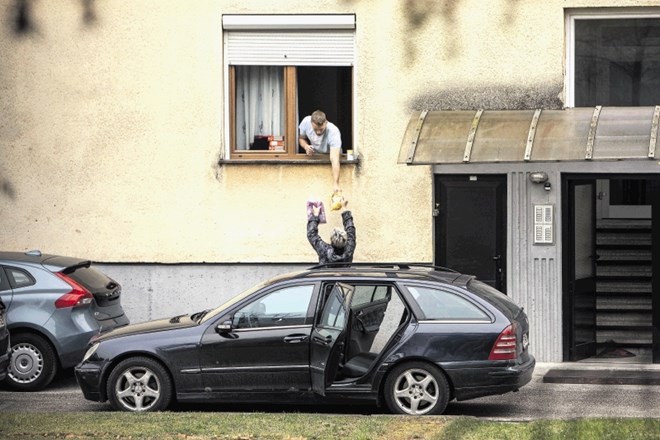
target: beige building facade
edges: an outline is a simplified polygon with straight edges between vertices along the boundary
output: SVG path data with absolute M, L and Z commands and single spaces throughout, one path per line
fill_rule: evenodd
M 212 306 L 266 277 L 317 261 L 305 235 L 307 199 L 320 197 L 328 206 L 333 184 L 328 156 L 308 157 L 296 151 L 296 128 L 311 102 L 324 103 L 330 121 L 340 120 L 344 146 L 353 149 L 353 159 L 343 154 L 340 183 L 355 218 L 358 238 L 355 262 L 393 261 L 438 264 L 435 176 L 444 174 L 502 174 L 507 180 L 508 215 L 504 272 L 511 274 L 504 291 L 526 307 L 532 323 L 532 350 L 539 361 L 567 361 L 562 266 L 561 179 L 564 172 L 656 173 L 653 161 L 625 163 L 612 168 L 553 165 L 545 170 L 556 188 L 551 192 L 529 183 L 528 176 L 539 167 L 522 159 L 515 164 L 443 164 L 441 155 L 419 166 L 406 166 L 406 134 L 420 112 L 563 109 L 576 107 L 572 24 L 573 16 L 660 17 L 660 1 L 547 0 L 442 1 L 388 0 L 285 1 L 149 0 L 92 2 L 44 0 L 0 4 L 0 148 L 1 249 L 19 251 L 37 249 L 50 253 L 86 257 L 98 262 L 124 286 L 124 305 L 134 322 L 178 313 L 183 303 L 191 311 Z M 277 101 L 278 129 L 249 134 L 245 146 L 238 146 L 241 128 L 249 124 L 239 109 L 241 81 L 256 70 L 255 66 L 274 66 L 283 76 L 282 102 Z M 516 234 L 533 226 L 531 218 L 520 228 L 518 211 L 529 212 L 523 203 L 555 205 L 557 236 L 546 246 L 536 246 Z M 284 150 L 262 150 L 256 142 L 269 136 L 284 137 Z M 331 212 L 321 234 L 340 224 L 340 216 Z M 533 278 L 535 261 L 550 271 L 544 277 Z

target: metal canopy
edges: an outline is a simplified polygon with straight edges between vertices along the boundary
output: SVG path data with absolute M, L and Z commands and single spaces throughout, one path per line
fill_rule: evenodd
M 493 110 L 461 111 L 426 111 L 414 113 L 409 122 L 401 145 L 398 162 L 411 165 L 436 164 L 514 162 L 655 159 L 660 106 L 632 107 L 597 107 L 591 108 L 573 108 L 562 110 Z

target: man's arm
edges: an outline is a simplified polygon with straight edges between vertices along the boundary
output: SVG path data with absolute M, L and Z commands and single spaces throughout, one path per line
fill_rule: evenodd
M 340 170 L 340 159 L 341 147 L 337 147 L 333 148 L 330 148 L 330 157 L 334 187 L 334 191 L 340 190 L 339 184 Z
M 307 155 L 311 155 L 310 156 L 314 154 L 314 149 L 309 142 L 308 138 L 304 135 L 300 134 L 302 135 L 299 135 L 299 145 L 305 150 Z

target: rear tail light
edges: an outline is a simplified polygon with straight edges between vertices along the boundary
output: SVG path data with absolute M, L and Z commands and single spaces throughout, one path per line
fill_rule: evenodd
M 85 288 L 69 277 L 62 273 L 58 272 L 54 274 L 71 286 L 72 290 L 58 298 L 55 303 L 56 308 L 61 309 L 61 308 L 76 307 L 90 304 L 93 299 L 93 295 Z
M 517 347 L 516 326 L 512 323 L 502 331 L 495 342 L 492 348 L 488 360 L 515 360 L 517 356 Z

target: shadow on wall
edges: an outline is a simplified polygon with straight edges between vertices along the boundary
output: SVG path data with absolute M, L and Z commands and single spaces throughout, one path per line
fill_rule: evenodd
M 408 105 L 412 111 L 433 110 L 472 110 L 476 109 L 497 110 L 526 109 L 563 109 L 563 102 L 561 98 L 563 88 L 563 84 L 557 83 L 538 84 L 532 87 L 525 87 L 506 85 L 484 85 L 479 87 L 463 88 L 447 88 L 427 90 L 411 99 Z
M 436 41 L 443 41 L 442 45 L 445 55 L 449 59 L 457 57 L 460 53 L 460 42 L 462 37 L 458 28 L 460 10 L 463 0 L 401 0 L 402 8 L 406 25 L 405 39 L 404 44 L 407 57 L 406 64 L 410 66 L 418 60 L 418 52 L 425 49 L 420 46 L 416 39 L 417 32 L 427 26 L 433 26 L 434 22 L 440 20 L 443 25 Z M 502 26 L 512 26 L 516 19 L 516 8 L 520 0 L 507 0 L 504 7 L 500 9 Z M 353 4 L 369 0 L 343 0 L 343 3 Z
M 0 188 L 1 193 L 11 199 L 15 199 L 15 191 L 11 183 L 7 180 L 0 178 L 1 185 Z
M 32 7 L 36 0 L 14 0 L 14 7 L 12 14 L 9 20 L 13 30 L 16 35 L 27 35 L 39 32 L 38 30 Z M 97 16 L 95 10 L 95 0 L 80 0 L 82 11 L 82 23 L 87 26 L 95 24 L 97 20 Z

